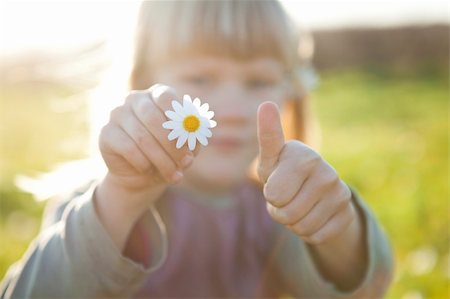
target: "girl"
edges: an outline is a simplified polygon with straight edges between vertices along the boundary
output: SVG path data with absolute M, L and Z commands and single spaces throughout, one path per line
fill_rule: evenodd
M 140 11 L 133 68 L 130 80 L 132 91 L 122 105 L 113 110 L 109 122 L 100 133 L 99 146 L 108 171 L 104 178 L 46 211 L 47 226 L 33 243 L 21 262 L 9 270 L 0 290 L 4 298 L 47 297 L 272 297 L 289 296 L 311 298 L 356 297 L 382 297 L 388 286 L 392 269 L 391 254 L 387 239 L 364 203 L 338 176 L 334 169 L 314 150 L 306 144 L 310 125 L 307 100 L 297 73 L 303 62 L 297 53 L 298 42 L 294 27 L 277 1 L 164 1 L 143 3 Z M 209 103 L 218 124 L 208 146 L 191 152 L 186 145 L 180 149 L 166 137 L 169 132 L 161 126 L 167 119 L 164 112 L 171 109 L 172 100 L 180 100 L 185 93 Z M 257 179 L 249 170 L 256 156 Z M 290 140 L 285 140 L 284 129 Z M 282 119 L 278 107 L 282 108 Z

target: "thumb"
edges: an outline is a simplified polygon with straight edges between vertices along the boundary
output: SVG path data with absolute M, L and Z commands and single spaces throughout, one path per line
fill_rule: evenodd
M 259 146 L 259 158 L 258 173 L 262 181 L 265 182 L 274 169 L 278 161 L 278 158 L 282 150 L 285 143 L 278 107 L 274 102 L 264 102 L 258 107 L 257 120 L 257 131 Z

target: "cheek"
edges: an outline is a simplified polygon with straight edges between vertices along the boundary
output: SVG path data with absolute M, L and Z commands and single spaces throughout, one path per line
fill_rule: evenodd
M 279 106 L 281 106 L 285 100 L 286 98 L 286 93 L 285 89 L 280 87 L 273 91 L 270 95 L 270 101 L 274 102 Z

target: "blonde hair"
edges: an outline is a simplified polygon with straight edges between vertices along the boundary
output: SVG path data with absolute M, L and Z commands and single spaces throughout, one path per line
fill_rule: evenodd
M 299 42 L 299 32 L 278 1 L 218 1 L 199 0 L 195 1 L 146 1 L 141 4 L 136 31 L 134 55 L 131 75 L 129 81 L 131 89 L 145 89 L 154 83 L 151 78 L 151 69 L 174 60 L 174 57 L 185 57 L 202 54 L 225 55 L 241 60 L 267 56 L 276 58 L 283 64 L 290 79 L 292 92 L 283 109 L 283 123 L 287 138 L 300 140 L 310 144 L 310 137 L 309 130 L 311 123 L 309 102 L 304 88 L 298 75 L 298 69 L 310 57 L 301 57 L 298 50 Z

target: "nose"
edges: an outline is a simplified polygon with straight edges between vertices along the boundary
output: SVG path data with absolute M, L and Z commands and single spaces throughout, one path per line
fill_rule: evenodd
M 218 86 L 210 96 L 209 99 L 211 108 L 215 113 L 215 118 L 220 126 L 242 126 L 247 124 L 252 118 L 254 113 L 256 116 L 256 111 L 252 106 L 249 98 L 247 98 L 245 90 L 237 81 L 227 81 Z

